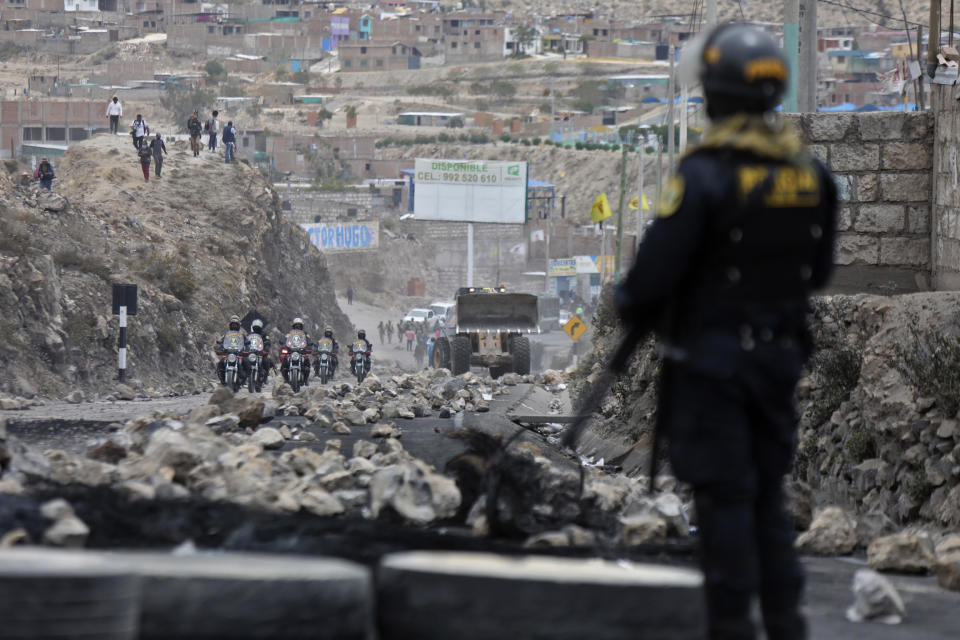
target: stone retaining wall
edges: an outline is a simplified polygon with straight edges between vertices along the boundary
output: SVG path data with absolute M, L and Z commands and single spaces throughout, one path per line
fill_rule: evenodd
M 957 146 L 960 141 L 960 109 L 954 95 L 954 86 L 933 84 L 931 94 L 931 107 L 936 123 L 936 136 L 934 144 L 933 181 L 934 224 L 931 236 L 931 244 L 933 252 L 932 266 L 932 281 L 935 289 L 954 290 L 960 289 L 960 205 L 960 191 L 958 187 L 958 151 Z
M 876 113 L 823 113 L 788 116 L 812 150 L 835 174 L 841 202 L 835 263 L 838 267 L 832 289 L 837 292 L 869 292 L 898 293 L 925 290 L 931 287 L 930 231 L 931 225 L 931 170 L 933 154 L 933 117 L 927 113 L 880 112 Z

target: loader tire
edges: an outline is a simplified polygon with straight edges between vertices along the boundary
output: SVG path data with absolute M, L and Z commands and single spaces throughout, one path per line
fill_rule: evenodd
M 513 358 L 514 372 L 520 375 L 526 375 L 530 373 L 531 367 L 531 351 L 529 338 L 525 337 L 514 337 L 511 341 L 511 351 Z
M 454 376 L 466 373 L 470 370 L 470 364 L 471 348 L 469 338 L 464 336 L 455 336 L 450 340 L 451 346 L 451 371 Z

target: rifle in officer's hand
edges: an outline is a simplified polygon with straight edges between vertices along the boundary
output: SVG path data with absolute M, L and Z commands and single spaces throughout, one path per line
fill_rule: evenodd
M 608 365 L 591 386 L 586 396 L 580 404 L 580 409 L 576 419 L 565 432 L 562 439 L 562 444 L 566 447 L 574 447 L 578 441 L 581 434 L 588 420 L 598 411 L 605 396 L 618 376 L 626 370 L 630 359 L 636 348 L 649 331 L 649 327 L 635 324 L 625 334 L 614 351 Z

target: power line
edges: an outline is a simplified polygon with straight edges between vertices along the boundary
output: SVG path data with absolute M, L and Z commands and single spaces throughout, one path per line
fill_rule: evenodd
M 875 16 L 879 18 L 896 22 L 902 22 L 901 18 L 897 18 L 889 15 L 867 9 L 862 9 L 843 2 L 839 2 L 835 0 L 817 0 L 820 2 L 856 12 L 864 16 Z M 891 28 L 887 25 L 879 23 L 867 17 L 870 22 L 880 27 Z M 922 23 L 907 21 L 909 25 L 917 26 Z

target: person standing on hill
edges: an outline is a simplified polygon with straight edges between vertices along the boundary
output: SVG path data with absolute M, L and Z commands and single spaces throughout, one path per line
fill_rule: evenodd
M 118 134 L 119 119 L 122 115 L 122 106 L 117 96 L 113 96 L 112 101 L 107 104 L 106 114 L 109 119 L 111 134 Z
M 388 320 L 385 326 L 385 331 L 387 342 L 388 344 L 392 344 L 393 326 L 392 321 Z
M 51 190 L 53 180 L 55 176 L 53 166 L 46 157 L 43 157 L 36 169 L 35 176 L 38 180 L 42 189 Z
M 348 302 L 348 306 L 353 304 L 354 292 L 352 285 L 348 285 L 348 290 L 347 288 L 346 294 Z
M 235 151 L 236 131 L 233 126 L 233 122 L 229 121 L 225 127 L 223 128 L 222 139 L 225 149 L 225 163 L 231 163 L 235 158 Z
M 219 114 L 218 110 L 214 110 L 211 117 L 207 121 L 204 126 L 204 130 L 208 132 L 208 150 L 212 152 L 216 152 L 217 140 L 217 135 L 219 126 L 217 118 Z
M 161 178 L 161 173 L 163 162 L 163 154 L 167 153 L 164 143 L 159 132 L 155 136 L 154 140 L 151 141 L 150 146 L 155 164 L 155 173 L 157 178 Z
M 149 181 L 149 172 L 152 155 L 150 147 L 145 144 L 143 144 L 138 150 L 138 157 L 144 177 L 145 181 Z
M 190 137 L 190 144 L 194 157 L 199 156 L 201 147 L 201 136 L 203 128 L 199 116 L 198 111 L 194 111 L 190 118 L 188 120 L 187 127 Z
M 145 135 L 149 135 L 149 127 L 145 122 L 141 114 L 137 114 L 136 119 L 131 124 L 131 134 L 133 138 L 134 147 L 139 150 L 142 146 Z

